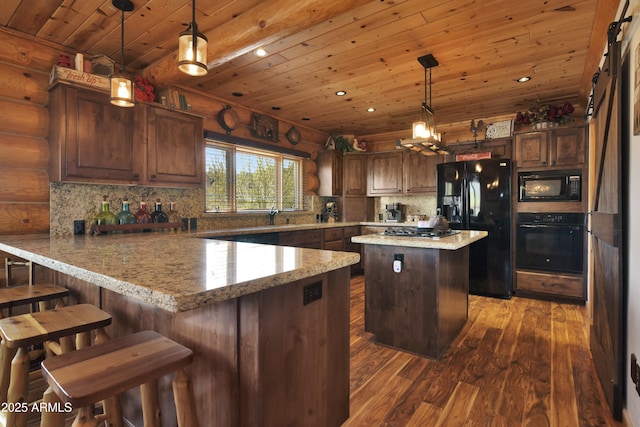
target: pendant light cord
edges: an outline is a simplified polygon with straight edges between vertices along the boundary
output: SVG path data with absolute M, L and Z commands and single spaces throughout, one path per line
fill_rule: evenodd
M 125 58 L 124 51 L 124 6 L 121 11 L 121 57 L 120 72 L 123 76 L 124 74 L 124 56 Z
M 191 23 L 192 29 L 192 47 L 193 59 L 196 63 L 197 61 L 197 39 L 198 39 L 197 35 L 198 31 L 195 16 L 195 10 L 196 12 L 195 4 L 195 0 L 192 0 L 192 25 Z

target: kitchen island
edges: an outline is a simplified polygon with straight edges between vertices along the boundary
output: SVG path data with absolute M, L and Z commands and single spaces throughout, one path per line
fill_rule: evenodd
M 376 342 L 438 360 L 453 341 L 468 318 L 469 256 L 469 245 L 487 236 L 487 231 L 470 231 L 462 230 L 458 233 L 436 239 L 419 237 L 393 236 L 374 234 L 353 237 L 352 242 L 364 244 L 365 296 L 365 330 L 374 334 Z M 394 261 L 398 261 L 399 268 L 394 269 Z
M 349 415 L 349 266 L 359 261 L 359 254 L 194 238 L 187 233 L 163 232 L 57 238 L 46 236 L 0 236 L 0 250 L 31 261 L 45 269 L 51 279 L 71 290 L 68 303 L 93 303 L 113 315 L 113 324 L 106 330 L 113 338 L 146 329 L 152 329 L 194 350 L 194 361 L 188 370 L 193 382 L 200 425 L 247 426 L 278 425 L 339 426 Z M 159 384 L 164 425 L 176 424 L 170 378 L 164 378 Z M 142 425 L 138 391 L 131 391 L 122 400 L 125 416 L 137 425 Z

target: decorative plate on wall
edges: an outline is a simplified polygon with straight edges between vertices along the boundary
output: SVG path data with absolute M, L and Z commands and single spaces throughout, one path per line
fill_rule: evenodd
M 230 105 L 228 105 L 220 111 L 218 115 L 218 120 L 222 128 L 229 134 L 238 126 L 239 120 L 237 113 L 233 110 L 232 110 Z
M 287 138 L 292 145 L 296 145 L 300 142 L 301 138 L 301 134 L 299 130 L 294 126 L 293 126 L 287 131 L 286 136 Z

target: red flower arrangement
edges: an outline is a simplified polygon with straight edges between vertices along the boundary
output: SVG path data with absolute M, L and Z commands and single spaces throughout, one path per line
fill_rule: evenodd
M 520 125 L 531 125 L 542 122 L 549 122 L 559 124 L 564 124 L 573 121 L 571 115 L 574 111 L 574 108 L 571 103 L 566 103 L 562 106 L 544 105 L 537 107 L 532 107 L 529 111 L 523 112 L 518 112 L 515 120 L 515 124 Z
M 151 83 L 147 78 L 140 76 L 136 76 L 135 80 L 134 89 L 134 96 L 136 101 L 150 102 L 154 102 L 155 100 L 154 86 Z

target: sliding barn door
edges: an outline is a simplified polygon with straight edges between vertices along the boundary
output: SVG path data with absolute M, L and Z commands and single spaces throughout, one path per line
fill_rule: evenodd
M 622 145 L 620 61 L 620 45 L 617 41 L 610 46 L 609 54 L 597 81 L 594 94 L 595 146 L 595 189 L 592 210 L 591 227 L 593 255 L 593 321 L 590 346 L 600 381 L 615 419 L 621 420 L 624 388 L 624 315 L 622 223 L 622 168 L 621 153 Z

